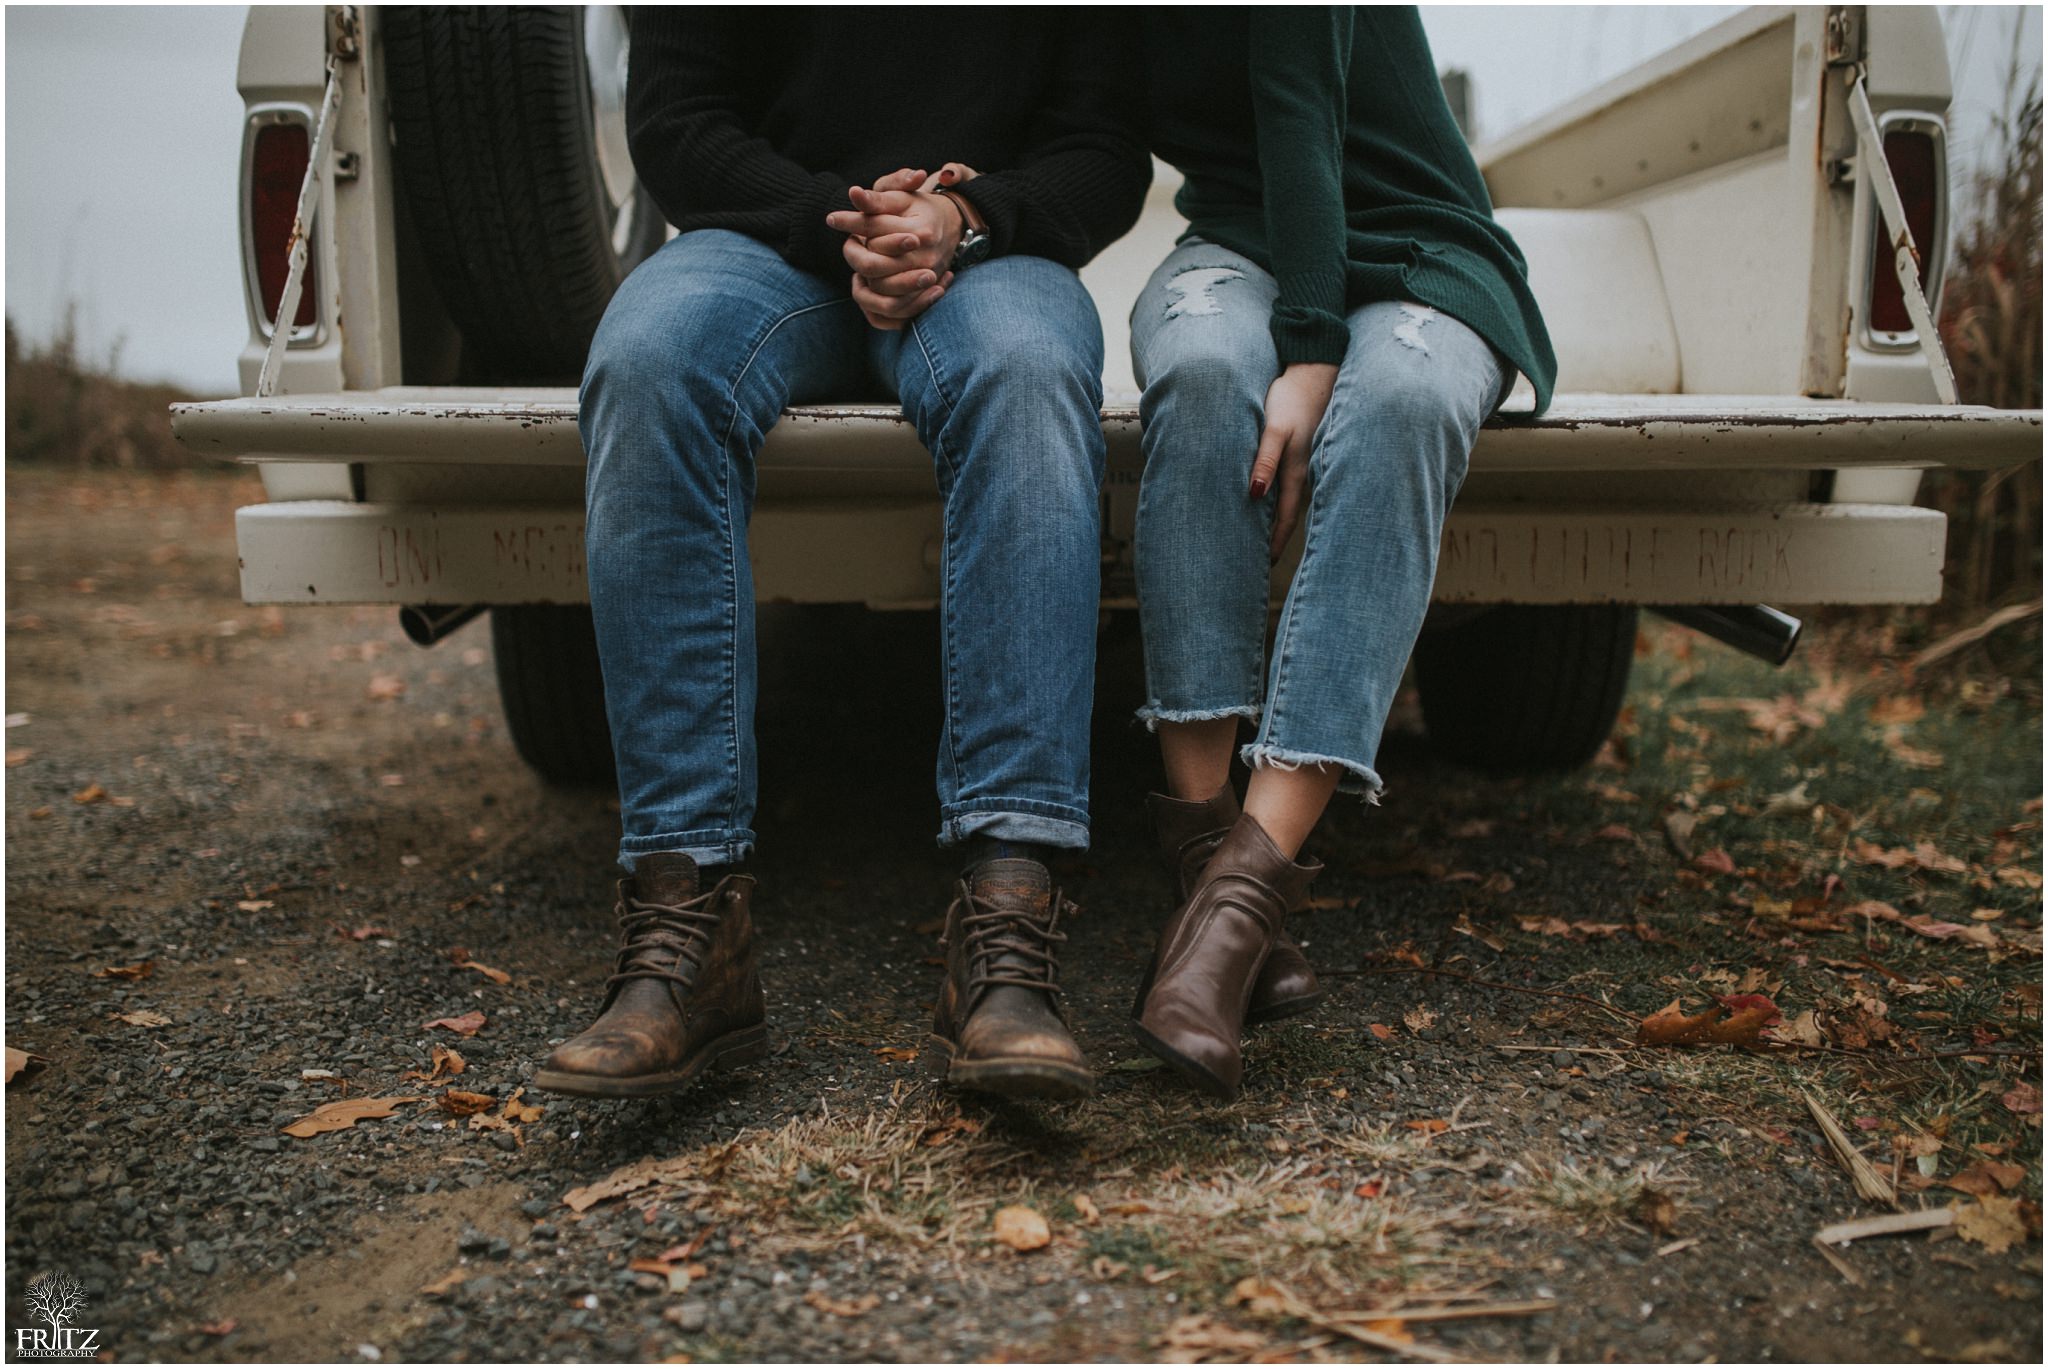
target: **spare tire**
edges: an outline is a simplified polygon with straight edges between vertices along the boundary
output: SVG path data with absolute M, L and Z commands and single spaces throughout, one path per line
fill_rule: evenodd
M 1638 612 L 1635 605 L 1501 605 L 1442 629 L 1424 630 L 1413 656 L 1425 727 L 1434 748 L 1449 759 L 1486 772 L 1509 774 L 1575 769 L 1591 760 L 1609 736 L 1624 699 L 1633 661 Z
M 427 266 L 464 341 L 466 378 L 481 383 L 574 384 L 579 378 L 590 340 L 617 285 L 665 238 L 663 219 L 633 171 L 624 131 L 627 25 L 618 7 L 417 7 L 384 7 L 380 12 L 387 92 L 395 145 L 395 172 Z

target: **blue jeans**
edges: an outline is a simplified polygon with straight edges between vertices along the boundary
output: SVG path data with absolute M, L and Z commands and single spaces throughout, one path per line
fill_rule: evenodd
M 582 388 L 580 426 L 588 457 L 586 559 L 620 788 L 623 866 L 650 852 L 683 851 L 702 863 L 737 862 L 751 854 L 757 785 L 755 611 L 747 544 L 759 445 L 786 405 L 893 393 L 933 457 L 944 514 L 942 581 L 944 716 L 937 765 L 942 844 L 979 834 L 1079 849 L 1087 844 L 1088 744 L 1100 582 L 1101 328 L 1092 301 L 1072 271 L 1041 258 L 999 258 L 964 271 L 944 298 L 902 332 L 873 330 L 852 303 L 844 280 L 828 281 L 791 266 L 769 247 L 737 233 L 712 229 L 679 235 L 630 275 L 610 304 L 592 345 Z
M 1265 664 L 1269 595 L 1268 549 L 1278 492 L 1254 502 L 1247 492 L 1267 391 L 1280 369 L 1268 328 L 1278 286 L 1271 275 L 1234 252 L 1194 239 L 1174 250 L 1154 273 L 1132 313 L 1132 346 L 1142 393 L 1144 467 L 1137 520 L 1136 567 L 1147 675 L 1147 723 L 1242 717 L 1259 720 L 1256 738 L 1241 754 L 1250 766 L 1334 763 L 1347 772 L 1340 787 L 1376 799 L 1382 783 L 1374 767 L 1380 735 L 1428 605 L 1445 515 L 1463 480 L 1473 440 L 1514 375 L 1486 341 L 1450 316 L 1414 303 L 1372 303 L 1349 313 L 1350 340 L 1333 396 L 1312 444 L 1303 551 Z

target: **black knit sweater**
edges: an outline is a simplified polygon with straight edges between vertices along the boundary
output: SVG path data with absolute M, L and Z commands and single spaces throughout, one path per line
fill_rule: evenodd
M 961 189 L 988 222 L 995 252 L 1037 255 L 1077 268 L 1134 224 L 1150 180 L 1150 162 L 1130 109 L 1135 24 L 1115 11 L 990 7 L 903 10 L 863 6 L 805 8 L 650 6 L 633 9 L 627 111 L 631 150 L 640 179 L 677 229 L 726 228 L 760 239 L 799 267 L 836 279 L 849 275 L 840 253 L 844 238 L 823 222 L 828 212 L 849 207 L 846 190 L 905 166 L 935 171 L 947 161 L 963 162 L 983 174 Z

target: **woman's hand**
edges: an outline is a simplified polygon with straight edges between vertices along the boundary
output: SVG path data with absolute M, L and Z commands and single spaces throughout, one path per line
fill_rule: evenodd
M 849 234 L 842 253 L 852 270 L 851 293 L 871 325 L 884 330 L 897 330 L 940 299 L 953 277 L 949 267 L 963 233 L 961 211 L 935 191 L 938 187 L 958 184 L 976 174 L 959 163 L 949 163 L 936 174 L 905 168 L 881 178 L 871 189 L 854 188 L 848 193 L 854 210 L 836 212 L 827 217 L 829 226 Z
M 1279 491 L 1269 555 L 1277 561 L 1299 522 L 1308 479 L 1310 445 L 1329 403 L 1339 369 L 1335 364 L 1299 363 L 1288 366 L 1270 386 L 1264 409 L 1264 428 L 1252 468 L 1249 491 L 1250 499 L 1262 499 L 1276 483 Z

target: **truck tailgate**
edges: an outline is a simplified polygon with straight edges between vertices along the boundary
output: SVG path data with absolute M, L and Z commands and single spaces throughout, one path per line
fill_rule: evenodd
M 1776 396 L 1616 395 L 1562 394 L 1541 418 L 1499 414 L 1484 427 L 1472 457 L 1472 471 L 1626 471 L 1704 469 L 1999 468 L 2041 456 L 2041 413 L 1960 406 L 1882 404 Z M 583 464 L 575 390 L 386 389 L 335 394 L 233 399 L 173 406 L 174 433 L 195 453 L 238 461 L 377 462 L 571 466 Z M 930 472 L 929 458 L 894 405 L 793 407 L 771 433 L 759 459 L 763 475 L 812 469 Z M 1102 411 L 1113 465 L 1136 466 L 1137 404 L 1119 400 Z

